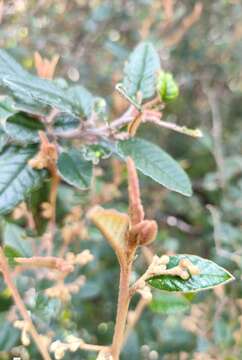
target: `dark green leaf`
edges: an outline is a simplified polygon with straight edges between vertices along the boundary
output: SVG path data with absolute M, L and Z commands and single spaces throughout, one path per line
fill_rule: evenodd
M 118 153 L 123 157 L 131 156 L 134 161 L 137 168 L 143 173 L 167 188 L 187 196 L 192 196 L 192 191 L 190 181 L 188 177 L 184 171 L 174 159 L 156 145 L 149 142 L 145 140 L 137 138 L 135 138 L 128 140 L 124 141 L 120 141 L 118 145 Z
M 148 99 L 154 96 L 156 91 L 156 80 L 157 74 L 160 69 L 160 61 L 159 56 L 152 44 L 148 42 L 140 43 L 131 54 L 129 60 L 124 69 L 124 74 L 123 85 L 128 95 L 134 98 L 140 90 L 143 96 L 142 99 Z
M 60 174 L 63 179 L 68 183 L 76 187 L 81 190 L 85 190 L 90 187 L 90 184 L 92 176 L 92 162 L 85 160 L 81 152 L 75 149 L 73 149 L 67 152 L 62 152 L 59 157 L 57 165 Z
M 163 294 L 159 296 L 155 296 L 149 306 L 152 311 L 156 313 L 163 314 L 174 314 L 174 313 L 186 311 L 188 309 L 189 309 L 190 304 L 188 300 L 181 296 L 164 293 L 161 293 Z
M 180 260 L 184 258 L 188 259 L 193 265 L 197 266 L 200 272 L 198 275 L 189 276 L 191 277 L 186 280 L 181 279 L 179 276 L 163 275 L 153 277 L 147 280 L 149 285 L 156 288 L 160 290 L 172 291 L 181 292 L 195 292 L 212 288 L 218 285 L 224 284 L 234 279 L 232 275 L 226 270 L 209 260 L 193 255 L 173 255 L 175 256 L 170 256 L 170 260 L 167 267 L 169 269 L 174 267 L 178 265 Z
M 36 119 L 31 117 L 26 114 L 22 113 L 17 113 L 7 119 L 3 126 L 4 131 L 9 135 L 9 137 L 18 142 L 25 144 L 27 143 L 31 144 L 38 143 L 39 141 L 39 136 L 38 132 L 41 130 L 44 130 L 44 125 Z
M 53 128 L 56 135 L 62 134 L 76 129 L 80 126 L 80 118 L 64 113 L 62 113 L 56 117 L 55 120 Z
M 53 107 L 68 113 L 84 116 L 87 116 L 90 110 L 90 99 L 91 95 L 83 88 L 81 93 L 80 88 L 76 91 L 70 90 L 70 94 L 66 89 L 61 88 L 58 84 L 52 81 L 40 78 L 29 73 L 23 69 L 20 65 L 16 63 L 14 59 L 3 50 L 0 50 L 0 84 L 12 91 L 14 97 L 31 106 L 36 107 L 36 104 L 44 105 Z
M 8 311 L 11 306 L 12 306 L 13 302 L 11 295 L 11 294 L 8 289 L 9 288 L 5 288 L 5 290 L 1 292 L 0 293 L 0 312 L 3 312 Z
M 93 109 L 94 102 L 94 98 L 92 94 L 86 89 L 82 86 L 81 85 L 77 85 L 69 88 L 67 91 L 68 96 L 72 99 L 73 104 L 73 108 L 76 114 L 77 113 L 84 114 L 87 119 L 91 114 Z
M 45 171 L 38 171 L 33 169 L 28 165 L 28 161 L 35 156 L 37 149 L 35 146 L 30 146 L 23 148 L 16 146 L 8 146 L 0 155 L 0 166 L 1 170 L 0 179 L 0 214 L 4 214 L 9 212 L 20 202 L 25 199 L 25 198 L 30 192 L 32 190 L 40 185 L 46 173 Z

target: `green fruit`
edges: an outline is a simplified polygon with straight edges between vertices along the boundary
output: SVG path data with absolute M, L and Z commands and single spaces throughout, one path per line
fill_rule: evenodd
M 162 101 L 167 102 L 173 100 L 177 98 L 179 94 L 179 88 L 177 84 L 174 79 L 172 74 L 167 72 L 167 73 L 162 71 L 159 74 L 157 82 L 157 88 L 158 94 L 160 97 Z

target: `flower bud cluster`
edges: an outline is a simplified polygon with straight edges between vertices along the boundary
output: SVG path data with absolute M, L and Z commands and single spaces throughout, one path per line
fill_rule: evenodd
M 46 295 L 52 298 L 59 298 L 63 303 L 67 303 L 71 298 L 71 294 L 76 293 L 80 290 L 81 287 L 85 284 L 86 280 L 85 276 L 81 275 L 74 282 L 70 283 L 64 283 L 64 281 L 60 282 L 56 285 L 45 290 Z
M 153 260 L 147 272 L 147 278 L 152 276 L 163 275 L 169 275 L 178 276 L 185 280 L 189 279 L 189 277 L 194 275 L 198 275 L 200 271 L 199 270 L 197 266 L 193 265 L 189 259 L 185 258 L 181 259 L 178 265 L 172 268 L 167 269 L 167 265 L 169 262 L 169 256 L 165 255 L 164 255 L 160 257 L 154 256 Z
M 76 352 L 84 343 L 84 341 L 83 340 L 72 335 L 71 335 L 66 338 L 66 342 L 65 343 L 58 340 L 52 343 L 50 347 L 50 351 L 53 352 L 56 360 L 60 360 L 65 356 L 65 352 L 67 351 Z
M 30 338 L 29 334 L 30 324 L 27 322 L 23 320 L 16 320 L 14 323 L 14 327 L 20 329 L 21 331 L 21 341 L 24 346 L 26 346 L 30 345 Z

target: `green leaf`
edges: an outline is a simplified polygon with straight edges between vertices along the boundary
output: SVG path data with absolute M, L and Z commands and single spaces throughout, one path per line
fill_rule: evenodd
M 14 107 L 14 103 L 12 99 L 8 97 L 4 97 L 4 98 L 0 100 L 0 120 L 1 122 L 7 119 L 11 116 L 17 111 Z
M 67 90 L 67 92 L 68 96 L 72 99 L 73 103 L 73 109 L 74 107 L 76 113 L 83 113 L 87 119 L 91 115 L 93 108 L 94 102 L 94 98 L 92 94 L 86 89 L 82 86 L 80 85 L 76 85 L 71 87 Z
M 1 351 L 8 351 L 14 347 L 19 337 L 20 331 L 13 327 L 12 323 L 7 320 L 7 318 L 5 318 L 5 314 L 3 312 L 0 317 L 0 325 L 1 323 L 0 330 L 0 347 Z
M 48 323 L 53 319 L 57 317 L 61 310 L 61 303 L 60 299 L 54 298 L 50 298 L 43 293 L 45 292 L 38 292 L 34 300 L 34 307 L 35 308 L 31 309 L 34 313 L 36 317 L 37 316 Z
M 36 107 L 36 104 L 50 106 L 71 114 L 86 116 L 90 105 L 87 99 L 88 99 L 87 90 L 84 97 L 84 91 L 81 96 L 78 91 L 73 94 L 70 89 L 70 93 L 53 81 L 40 78 L 29 73 L 22 68 L 8 53 L 3 50 L 0 50 L 0 84 L 12 91 L 14 97 L 18 98 L 24 103 L 30 106 Z M 83 100 L 80 99 L 83 95 Z
M 159 56 L 152 44 L 148 42 L 145 42 L 138 45 L 131 54 L 127 63 L 124 69 L 124 73 L 123 86 L 130 97 L 136 97 L 137 93 L 141 90 L 143 96 L 142 100 L 151 98 L 155 95 L 156 91 L 156 78 L 158 73 L 160 69 L 160 61 Z
M 72 131 L 79 128 L 80 126 L 80 118 L 69 114 L 63 113 L 62 113 L 56 117 L 55 120 L 53 127 L 54 133 L 57 135 L 59 135 L 67 132 L 68 134 L 68 131 Z
M 170 190 L 175 191 L 184 195 L 188 196 L 192 196 L 192 191 L 190 181 L 188 177 L 184 171 L 180 166 L 173 158 L 160 148 L 156 145 L 149 142 L 145 140 L 137 138 L 134 138 L 129 140 L 123 141 L 118 142 L 118 151 L 121 157 L 125 157 L 130 156 L 134 161 L 137 168 L 144 174 L 150 177 L 157 182 Z
M 7 144 L 8 144 L 9 138 L 6 133 L 1 129 L 3 128 L 0 128 L 0 152 L 2 152 L 2 151 Z
M 11 211 L 17 204 L 25 199 L 25 198 L 32 190 L 40 185 L 46 173 L 45 171 L 38 171 L 33 169 L 28 165 L 28 161 L 35 156 L 37 150 L 37 146 L 29 146 L 25 148 L 22 148 L 18 146 L 8 146 L 0 155 L 0 167 L 1 171 L 0 176 L 0 214 L 5 214 Z
M 189 301 L 183 297 L 182 296 L 164 293 L 161 293 L 163 294 L 159 296 L 155 296 L 149 306 L 152 311 L 156 313 L 169 315 L 167 314 L 172 314 L 185 311 L 189 309 L 190 305 Z
M 190 276 L 190 279 L 184 280 L 178 276 L 164 275 L 155 276 L 147 280 L 148 284 L 157 289 L 162 290 L 180 292 L 195 292 L 212 288 L 218 285 L 224 284 L 234 279 L 234 277 L 226 270 L 209 260 L 193 255 L 175 255 L 171 256 L 167 267 L 169 269 L 174 267 L 178 265 L 181 259 L 187 258 L 192 264 L 198 267 L 200 273 L 197 275 Z
M 37 143 L 40 141 L 38 132 L 41 130 L 44 130 L 44 125 L 35 118 L 31 117 L 26 114 L 22 113 L 18 113 L 8 118 L 3 125 L 3 128 L 7 135 L 15 141 L 25 144 L 27 143 L 32 144 Z
M 6 223 L 3 230 L 3 240 L 5 252 L 6 253 L 12 258 L 17 257 L 30 257 L 32 254 L 32 250 L 31 245 L 26 235 L 26 233 L 24 229 L 14 223 L 6 222 Z
M 90 187 L 90 184 L 92 176 L 92 162 L 85 160 L 81 152 L 75 149 L 73 149 L 67 152 L 62 152 L 59 157 L 57 165 L 59 172 L 63 180 L 64 180 L 69 184 L 76 187 L 81 190 L 85 190 Z
M 4 246 L 4 251 L 5 255 L 8 259 L 9 265 L 11 266 L 15 266 L 16 264 L 15 260 L 13 260 L 17 257 L 21 257 L 24 255 L 22 254 L 11 246 L 7 245 Z

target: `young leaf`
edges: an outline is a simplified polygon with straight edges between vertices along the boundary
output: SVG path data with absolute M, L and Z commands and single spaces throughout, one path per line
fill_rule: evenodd
M 157 52 L 151 43 L 147 42 L 143 42 L 137 46 L 131 54 L 127 63 L 124 69 L 124 73 L 123 86 L 130 97 L 135 97 L 139 91 L 142 93 L 142 100 L 148 99 L 154 96 L 156 91 L 156 78 L 158 73 L 160 69 L 160 61 L 159 56 Z
M 161 275 L 155 276 L 147 280 L 148 284 L 157 289 L 162 290 L 180 292 L 195 292 L 212 288 L 218 285 L 224 284 L 234 279 L 232 275 L 226 270 L 209 260 L 193 255 L 175 255 L 170 257 L 170 259 L 167 268 L 170 269 L 178 265 L 180 260 L 186 258 L 194 265 L 199 269 L 199 274 L 190 276 L 187 280 L 184 280 L 178 276 L 166 275 Z
M 18 113 L 8 118 L 3 125 L 3 128 L 6 134 L 12 139 L 16 141 L 24 144 L 28 143 L 31 144 L 38 143 L 40 139 L 39 140 L 39 136 L 38 132 L 41 130 L 44 130 L 44 125 L 36 119 L 27 115 L 27 114 L 22 113 Z
M 149 306 L 152 311 L 156 313 L 169 315 L 167 314 L 173 314 L 178 312 L 182 312 L 188 310 L 190 305 L 189 301 L 185 298 L 181 296 L 170 294 L 164 293 L 163 292 L 161 296 L 155 296 Z
M 103 235 L 108 241 L 114 250 L 118 255 L 122 253 L 125 242 L 125 238 L 129 225 L 129 219 L 128 215 L 124 214 L 112 209 L 103 209 L 102 207 L 96 206 L 90 211 L 89 216 L 92 221 L 96 225 Z
M 127 140 L 118 142 L 118 151 L 121 157 L 125 157 L 130 156 L 134 161 L 137 168 L 144 174 L 148 176 L 170 190 L 175 191 L 184 195 L 188 196 L 192 196 L 192 191 L 190 181 L 188 177 L 184 171 L 174 159 L 160 148 L 156 145 L 149 142 L 145 140 L 137 138 Z
M 67 152 L 62 152 L 59 157 L 57 165 L 59 172 L 63 180 L 64 180 L 69 184 L 76 187 L 81 190 L 87 190 L 90 186 L 92 175 L 92 162 L 85 160 L 81 152 L 75 149 L 73 149 Z
M 0 176 L 0 214 L 5 214 L 11 211 L 17 204 L 23 200 L 31 190 L 39 186 L 43 179 L 46 174 L 46 171 L 37 171 L 31 168 L 28 164 L 28 160 L 34 157 L 37 151 L 37 146 L 30 146 L 23 148 L 16 146 L 9 146 L 3 150 L 3 151 L 0 155 L 0 167 L 1 171 Z

